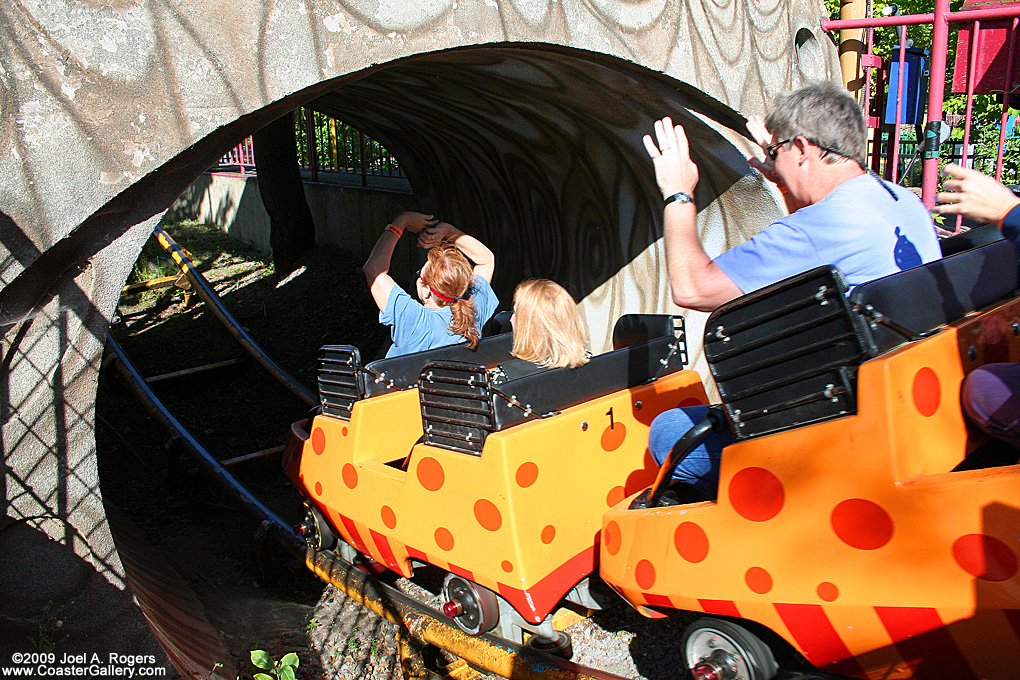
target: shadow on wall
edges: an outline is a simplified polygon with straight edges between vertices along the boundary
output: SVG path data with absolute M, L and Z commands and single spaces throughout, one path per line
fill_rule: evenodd
M 329 183 L 314 183 L 305 181 L 305 193 L 316 227 L 316 242 L 337 244 L 351 251 L 359 261 L 366 260 L 382 229 L 402 211 L 418 209 L 417 202 L 412 194 L 406 191 L 353 187 Z M 206 172 L 194 181 L 178 198 L 166 213 L 163 222 L 172 222 L 187 219 L 216 225 L 233 237 L 250 244 L 264 252 L 270 252 L 270 221 L 259 194 L 258 177 Z M 393 260 L 394 271 L 408 275 L 419 266 L 417 257 L 412 248 L 399 248 Z
M 168 666 L 165 656 L 155 643 L 144 617 L 134 604 L 104 513 L 95 461 L 93 397 L 107 322 L 91 299 L 101 290 L 113 288 L 104 276 L 110 273 L 109 259 L 122 249 L 133 253 L 140 243 L 136 230 L 94 252 L 92 266 L 67 270 L 46 281 L 53 299 L 26 316 L 5 319 L 0 370 L 0 447 L 3 451 L 2 487 L 4 508 L 0 526 L 0 608 L 0 647 L 23 653 L 60 640 L 59 651 L 98 653 L 105 659 L 109 653 L 153 655 L 153 665 Z M 109 278 L 123 280 L 128 264 Z M 37 256 L 36 262 L 44 261 L 49 253 Z

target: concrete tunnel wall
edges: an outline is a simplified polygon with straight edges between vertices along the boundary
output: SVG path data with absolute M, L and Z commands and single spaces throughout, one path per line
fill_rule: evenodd
M 125 569 L 112 542 L 95 465 L 94 400 L 104 338 L 123 281 L 154 223 L 180 192 L 229 147 L 262 125 L 306 102 L 349 121 L 399 154 L 422 204 L 487 239 L 502 256 L 496 282 L 504 296 L 523 275 L 543 275 L 569 283 L 583 303 L 596 348 L 604 347 L 609 321 L 623 311 L 672 310 L 663 271 L 658 191 L 639 139 L 666 112 L 690 126 L 693 152 L 703 171 L 697 197 L 701 232 L 713 254 L 744 239 L 779 213 L 778 202 L 742 160 L 751 147 L 739 133 L 742 115 L 763 112 L 775 94 L 809 80 L 837 78 L 836 51 L 817 27 L 824 5 L 815 0 L 477 1 L 320 0 L 130 1 L 115 3 L 27 1 L 0 5 L 0 309 L 5 513 L 0 523 L 0 618 L 5 626 L 35 625 L 52 611 L 64 611 L 68 649 L 146 650 L 152 643 L 128 597 Z M 80 577 L 72 589 L 35 566 L 27 535 L 56 552 Z M 691 316 L 691 338 L 701 336 L 697 317 Z

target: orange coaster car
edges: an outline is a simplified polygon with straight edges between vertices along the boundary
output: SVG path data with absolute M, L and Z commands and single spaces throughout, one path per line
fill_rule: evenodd
M 807 668 L 858 678 L 1020 678 L 1020 474 L 1016 451 L 968 431 L 960 407 L 960 385 L 967 373 L 984 362 L 1020 360 L 1020 305 L 1016 254 L 1010 244 L 1001 241 L 857 287 L 848 300 L 841 274 L 824 267 L 733 301 L 713 313 L 706 326 L 705 350 L 723 400 L 720 413 L 736 439 L 722 454 L 717 499 L 676 505 L 686 489 L 670 483 L 672 468 L 695 443 L 696 435 L 674 450 L 651 489 L 618 504 L 604 516 L 600 571 L 605 581 L 644 614 L 658 618 L 677 609 L 700 613 L 683 636 L 686 660 L 695 678 L 766 680 L 781 666 Z
M 648 425 L 658 413 L 682 403 L 708 403 L 697 373 L 682 370 L 687 350 L 669 315 L 626 315 L 617 323 L 613 350 L 580 367 L 542 370 L 509 357 L 509 340 L 484 339 L 478 354 L 446 349 L 376 362 L 362 369 L 353 348 L 328 348 L 320 377 L 324 413 L 294 426 L 285 464 L 286 472 L 310 503 L 305 529 L 320 549 L 330 548 L 332 536 L 340 539 L 339 552 L 350 560 L 368 558 L 399 574 L 410 577 L 417 566 L 432 565 L 446 572 L 442 610 L 467 632 L 475 634 L 495 629 L 505 638 L 520 640 L 525 629 L 553 651 L 563 652 L 570 644 L 552 629 L 550 614 L 562 599 L 597 608 L 599 601 L 587 578 L 595 572 L 602 514 L 625 497 L 649 485 L 658 470 L 647 451 Z M 386 394 L 368 394 L 371 386 L 385 386 Z M 504 342 L 503 349 L 487 354 L 493 342 Z

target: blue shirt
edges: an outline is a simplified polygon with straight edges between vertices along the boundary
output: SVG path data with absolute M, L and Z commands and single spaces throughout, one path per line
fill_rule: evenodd
M 749 240 L 721 254 L 714 261 L 745 294 L 816 267 L 831 264 L 840 269 L 851 287 L 941 258 L 941 251 L 930 213 L 913 193 L 902 187 L 885 183 L 898 197 L 896 201 L 874 176 L 862 175 L 842 183 L 819 202 L 800 209 L 767 227 Z
M 449 328 L 452 318 L 452 311 L 449 306 L 436 309 L 427 308 L 411 296 L 398 285 L 394 285 L 387 299 L 385 309 L 380 312 L 380 322 L 391 327 L 391 335 L 393 343 L 387 352 L 386 357 L 398 356 L 467 341 L 465 337 L 451 332 Z M 475 275 L 470 292 L 475 306 L 475 323 L 480 335 L 482 327 L 494 313 L 499 303 L 498 299 L 488 282 L 481 277 Z

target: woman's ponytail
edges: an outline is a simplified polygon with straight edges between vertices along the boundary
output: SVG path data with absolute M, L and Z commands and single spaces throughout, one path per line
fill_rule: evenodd
M 451 242 L 447 241 L 429 250 L 428 256 L 429 266 L 424 273 L 425 283 L 434 293 L 438 293 L 437 302 L 440 307 L 451 306 L 451 323 L 449 327 L 452 332 L 467 339 L 472 350 L 477 346 L 480 334 L 475 323 L 476 311 L 473 297 L 470 293 L 473 277 L 473 267 L 462 252 Z
M 451 319 L 450 330 L 454 333 L 460 335 L 468 339 L 470 349 L 475 349 L 479 340 L 479 333 L 475 321 L 476 312 L 473 297 L 468 299 L 457 299 L 451 306 Z

